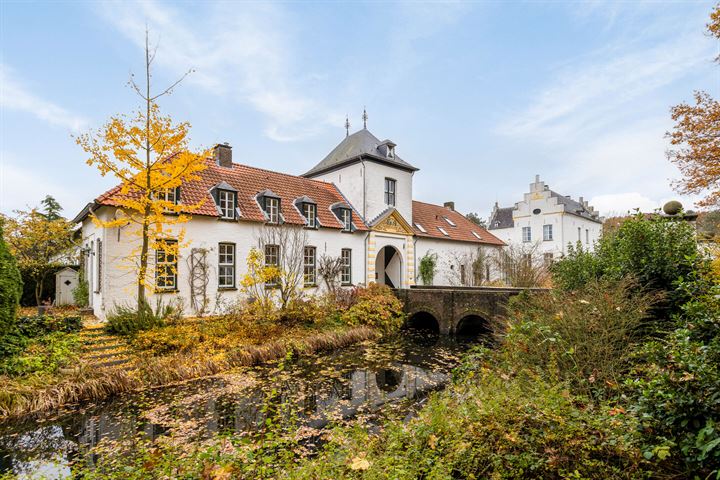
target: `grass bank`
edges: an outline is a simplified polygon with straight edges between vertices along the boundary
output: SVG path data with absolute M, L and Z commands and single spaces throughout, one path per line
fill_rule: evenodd
M 224 339 L 222 348 L 208 348 L 208 344 L 218 340 L 213 338 L 197 343 L 194 347 L 161 354 L 157 354 L 130 341 L 131 362 L 120 367 L 98 368 L 81 360 L 76 368 L 52 375 L 48 374 L 27 376 L 20 378 L 3 377 L 3 387 L 0 391 L 0 420 L 16 419 L 23 416 L 35 415 L 69 405 L 102 400 L 113 395 L 213 375 L 236 367 L 256 365 L 282 358 L 290 351 L 301 356 L 339 348 L 379 337 L 378 331 L 365 327 L 352 327 L 336 325 L 323 325 L 310 328 L 294 328 L 282 329 L 267 333 L 260 342 L 256 336 L 236 336 L 236 344 Z M 160 328 L 154 334 L 171 336 L 171 332 L 164 332 L 163 328 L 171 329 L 177 334 L 178 329 L 191 328 L 192 320 L 186 324 Z

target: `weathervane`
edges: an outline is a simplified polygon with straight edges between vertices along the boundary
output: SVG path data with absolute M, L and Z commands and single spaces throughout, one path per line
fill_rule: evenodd
M 349 132 L 350 124 L 348 115 L 346 115 L 346 120 L 345 124 L 346 132 L 346 137 L 349 136 Z
M 364 127 L 364 129 L 367 129 L 367 124 L 368 116 L 365 108 L 364 106 L 362 118 Z

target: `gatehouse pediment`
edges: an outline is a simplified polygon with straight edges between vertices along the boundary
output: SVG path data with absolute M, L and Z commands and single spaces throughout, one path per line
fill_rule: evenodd
M 411 227 L 398 211 L 396 209 L 392 209 L 379 217 L 370 227 L 374 231 L 412 236 L 414 233 Z

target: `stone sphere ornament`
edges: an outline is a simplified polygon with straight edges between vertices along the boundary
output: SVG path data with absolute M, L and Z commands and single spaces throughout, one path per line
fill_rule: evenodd
M 663 207 L 664 213 L 671 216 L 678 215 L 682 210 L 682 205 L 679 201 L 671 200 L 666 203 Z

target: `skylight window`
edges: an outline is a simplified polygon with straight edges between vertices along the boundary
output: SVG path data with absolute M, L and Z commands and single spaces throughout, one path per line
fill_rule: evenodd
M 446 217 L 443 217 L 444 219 L 450 226 L 455 227 L 456 227 L 456 224 L 450 219 Z
M 423 233 L 427 233 L 426 229 L 420 224 L 419 223 L 415 223 L 415 227 Z
M 474 231 L 472 231 L 472 233 L 478 240 L 482 240 L 481 236 L 478 233 Z
M 437 227 L 440 232 L 445 236 L 449 236 L 448 232 L 443 228 L 441 227 Z

